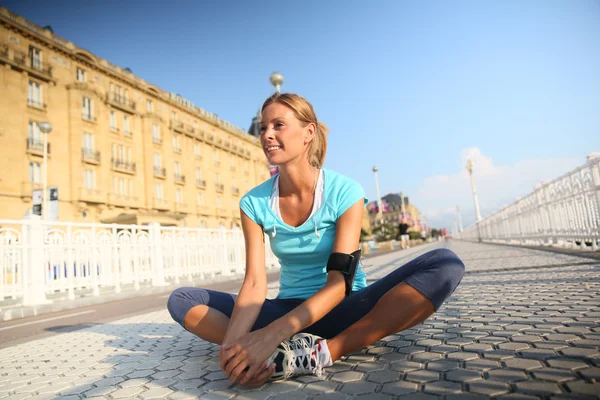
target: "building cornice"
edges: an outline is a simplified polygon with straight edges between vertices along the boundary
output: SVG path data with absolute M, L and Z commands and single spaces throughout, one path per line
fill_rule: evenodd
M 190 114 L 194 115 L 205 122 L 222 129 L 253 145 L 259 146 L 259 140 L 240 128 L 197 106 L 178 95 L 164 91 L 136 76 L 132 73 L 96 56 L 92 53 L 76 46 L 72 43 L 10 11 L 4 7 L 0 7 L 0 22 L 25 35 L 30 37 L 52 49 L 61 53 L 73 60 L 95 69 L 113 78 L 128 84 L 147 95 L 158 99 Z

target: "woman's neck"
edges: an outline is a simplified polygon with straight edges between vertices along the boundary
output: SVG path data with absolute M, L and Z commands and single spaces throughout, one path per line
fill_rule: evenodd
M 279 187 L 280 197 L 292 196 L 297 197 L 311 196 L 314 190 L 318 169 L 307 162 L 306 163 L 291 165 L 288 164 L 279 166 Z

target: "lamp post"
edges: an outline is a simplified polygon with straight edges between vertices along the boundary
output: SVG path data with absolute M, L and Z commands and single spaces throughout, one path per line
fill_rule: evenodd
M 383 217 L 382 212 L 383 214 L 382 208 L 382 204 L 379 185 L 377 171 L 378 173 L 378 168 L 375 166 L 373 166 L 372 170 L 374 174 L 376 187 L 378 203 L 378 210 L 377 217 L 380 223 L 382 222 Z
M 481 242 L 481 237 L 480 224 L 481 218 L 478 200 L 475 183 L 473 175 L 474 163 L 472 159 L 467 160 L 466 168 L 470 175 L 470 179 L 473 195 L 476 214 L 476 220 L 478 235 L 478 241 Z
M 284 82 L 284 78 L 283 75 L 278 72 L 273 72 L 270 77 L 270 82 L 276 89 L 277 93 L 280 93 L 280 89 L 283 82 Z
M 48 167 L 47 162 L 47 135 L 52 131 L 52 127 L 50 123 L 45 121 L 38 125 L 40 130 L 43 134 L 43 182 L 42 205 L 42 219 L 45 220 L 47 219 L 47 206 L 48 202 L 47 183 L 47 171 Z
M 456 207 L 458 223 L 458 233 L 461 233 L 463 230 L 462 218 L 461 217 L 460 208 L 458 204 Z

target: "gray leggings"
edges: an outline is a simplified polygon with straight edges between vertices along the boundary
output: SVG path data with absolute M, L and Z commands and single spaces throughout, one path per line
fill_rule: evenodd
M 435 249 L 416 258 L 363 289 L 353 292 L 331 311 L 320 320 L 303 330 L 327 339 L 334 337 L 366 315 L 375 305 L 384 294 L 397 285 L 403 282 L 409 285 L 421 293 L 431 301 L 436 311 L 454 291 L 462 279 L 464 272 L 464 263 L 449 249 Z M 169 298 L 167 307 L 173 319 L 183 327 L 183 320 L 190 309 L 198 305 L 204 305 L 217 310 L 231 318 L 237 295 L 205 289 L 185 287 L 176 289 Z M 283 316 L 305 301 L 304 299 L 275 299 L 266 299 L 251 330 L 260 329 Z

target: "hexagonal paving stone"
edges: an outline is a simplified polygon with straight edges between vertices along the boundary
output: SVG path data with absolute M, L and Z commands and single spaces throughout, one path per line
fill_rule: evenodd
M 171 389 L 167 388 L 151 388 L 140 395 L 141 398 L 145 400 L 148 399 L 157 399 L 164 398 L 174 392 Z
M 295 391 L 299 390 L 303 384 L 299 382 L 282 380 L 282 381 L 273 382 L 271 385 L 262 387 L 261 390 L 266 392 L 275 393 L 283 393 Z
M 498 344 L 498 348 L 504 350 L 512 350 L 516 351 L 529 349 L 530 345 L 526 343 L 518 342 L 508 342 L 504 343 Z
M 430 347 L 431 346 L 441 345 L 443 343 L 439 340 L 431 339 L 426 339 L 422 340 L 418 340 L 415 344 L 418 346 Z
M 308 398 L 308 395 L 304 393 L 300 392 L 296 391 L 298 392 L 288 392 L 280 394 L 278 394 L 272 397 L 269 397 L 269 400 L 304 400 Z M 236 400 L 240 398 L 238 397 L 237 396 Z
M 388 347 L 374 347 L 376 348 L 372 348 L 367 351 L 368 354 L 377 355 L 381 355 L 389 353 L 392 353 L 394 350 L 394 348 Z
M 546 334 L 548 335 L 543 335 L 545 336 L 547 340 L 552 341 L 556 340 L 557 341 L 570 341 L 574 340 L 579 339 L 579 337 L 571 334 Z
M 489 379 L 507 382 L 516 382 L 526 380 L 528 379 L 527 375 L 523 371 L 506 368 L 501 369 L 496 369 L 488 372 Z
M 418 382 L 422 383 L 425 382 L 434 381 L 439 380 L 439 373 L 435 371 L 425 370 L 420 370 L 418 371 L 414 371 L 408 372 L 406 376 L 406 380 Z
M 488 344 L 479 344 L 475 343 L 477 344 L 471 344 L 465 345 L 463 346 L 463 350 L 467 352 L 482 352 L 492 350 L 495 348 L 492 345 Z
M 425 353 L 421 353 L 413 354 L 409 355 L 409 359 L 412 361 L 419 362 L 423 363 L 429 361 L 434 361 L 443 358 L 443 354 L 428 352 L 423 352 Z
M 481 395 L 470 393 L 464 392 L 460 392 L 462 393 L 454 394 L 450 394 L 445 396 L 444 399 L 447 400 L 485 400 L 489 399 L 489 397 Z
M 519 358 L 515 358 L 513 359 L 509 359 L 504 361 L 504 362 L 508 368 L 511 368 L 523 370 L 530 370 L 540 368 L 542 368 L 542 364 L 539 361 L 535 360 Z
M 436 382 L 431 382 L 425 383 L 423 391 L 427 393 L 439 395 L 444 395 L 454 393 L 459 393 L 462 391 L 461 384 L 457 382 L 447 381 L 438 381 Z
M 339 372 L 334 374 L 331 378 L 331 380 L 339 382 L 346 382 L 355 381 L 363 378 L 364 374 L 360 372 L 352 371 L 347 371 L 343 372 Z
M 587 379 L 595 379 L 596 381 L 600 381 L 600 368 L 596 367 L 591 367 L 593 368 L 587 368 L 579 370 L 578 373 L 582 376 Z
M 321 381 L 317 382 L 309 383 L 301 390 L 310 394 L 317 393 L 322 393 L 331 392 L 335 391 L 339 384 L 335 382 L 327 381 Z
M 575 375 L 570 371 L 562 369 L 552 368 L 544 368 L 540 369 L 532 370 L 532 375 L 535 379 L 548 381 L 559 382 L 563 382 L 577 379 L 576 378 Z
M 141 387 L 129 387 L 131 388 L 120 389 L 112 393 L 111 394 L 112 397 L 116 399 L 123 398 L 133 398 L 133 397 L 138 395 L 144 391 L 145 389 Z
M 317 394 L 314 398 L 313 396 L 313 400 L 344 400 L 348 398 L 347 395 L 337 392 L 333 393 L 331 393 Z
M 600 351 L 596 349 L 590 348 L 584 348 L 570 347 L 559 350 L 559 352 L 568 357 L 587 358 L 594 358 L 600 356 Z
M 550 382 L 528 381 L 524 381 L 515 383 L 516 389 L 517 392 L 521 392 L 529 394 L 542 395 L 546 395 L 562 393 L 561 389 L 554 383 Z
M 512 341 L 515 342 L 519 342 L 532 343 L 537 342 L 542 340 L 543 339 L 538 336 L 534 335 L 519 335 L 515 336 L 512 336 Z
M 496 397 L 496 400 L 539 400 L 539 396 L 533 396 L 524 394 L 516 393 L 511 393 L 509 394 L 508 394 Z
M 426 369 L 440 372 L 449 371 L 455 369 L 457 369 L 459 366 L 458 362 L 450 360 L 438 360 L 436 361 L 431 361 L 427 363 Z
M 387 370 L 373 372 L 368 374 L 366 379 L 369 381 L 379 383 L 384 383 L 396 381 L 400 379 L 400 373 L 395 371 Z
M 404 372 L 414 371 L 419 370 L 423 368 L 423 365 L 419 363 L 414 362 L 405 360 L 397 362 L 391 364 L 390 368 L 395 371 Z
M 469 360 L 478 359 L 479 357 L 476 353 L 462 352 L 453 352 L 455 353 L 450 353 L 446 355 L 446 358 L 450 360 L 465 361 Z
M 437 400 L 441 398 L 438 395 L 430 394 L 419 392 L 421 393 L 413 393 L 399 396 L 398 398 L 404 400 L 404 399 L 409 400 Z
M 583 381 L 577 381 L 571 382 L 566 383 L 566 385 L 572 393 L 587 395 L 598 396 L 598 383 L 587 383 Z
M 348 382 L 350 383 L 345 383 L 340 391 L 352 395 L 356 395 L 360 394 L 373 393 L 378 386 L 378 384 L 370 382 Z
M 366 400 L 392 400 L 394 396 L 384 394 L 382 393 L 370 393 L 368 394 L 362 394 L 354 397 L 353 399 Z
M 407 347 L 413 344 L 412 343 L 411 341 L 403 340 L 395 340 L 386 343 L 386 346 L 399 348 L 400 347 Z
M 553 359 L 545 361 L 549 366 L 557 368 L 566 369 L 573 369 L 573 370 L 590 367 L 584 361 L 577 359 L 561 358 Z
M 477 393 L 488 396 L 498 396 L 502 394 L 510 392 L 510 387 L 508 384 L 500 382 L 489 380 L 480 380 L 478 381 L 473 381 L 468 383 L 468 388 L 469 392 Z
M 412 354 L 421 353 L 426 351 L 426 348 L 422 347 L 413 346 L 409 346 L 407 347 L 403 347 L 398 349 L 398 352 L 404 354 Z
M 536 348 L 540 349 L 544 349 L 555 350 L 556 351 L 560 349 L 569 347 L 568 343 L 566 342 L 565 342 L 564 342 L 542 341 L 544 342 L 537 342 L 533 344 L 532 345 Z
M 434 346 L 430 348 L 430 351 L 433 352 L 442 354 L 446 354 L 460 351 L 460 347 L 455 345 L 442 345 L 438 346 Z
M 394 395 L 401 395 L 416 392 L 418 389 L 418 385 L 414 383 L 403 381 L 398 381 L 396 382 L 384 384 L 381 390 L 384 393 L 388 393 Z
M 543 360 L 554 358 L 558 357 L 557 353 L 553 350 L 545 349 L 535 348 L 521 351 L 520 353 L 523 358 Z
M 464 369 L 459 369 L 457 370 L 450 371 L 446 373 L 446 380 L 458 382 L 466 382 L 478 380 L 482 378 L 481 373 L 476 371 Z
M 465 367 L 468 369 L 473 369 L 482 371 L 486 371 L 500 367 L 500 363 L 498 361 L 483 359 L 476 359 L 478 360 L 473 360 L 465 362 Z

